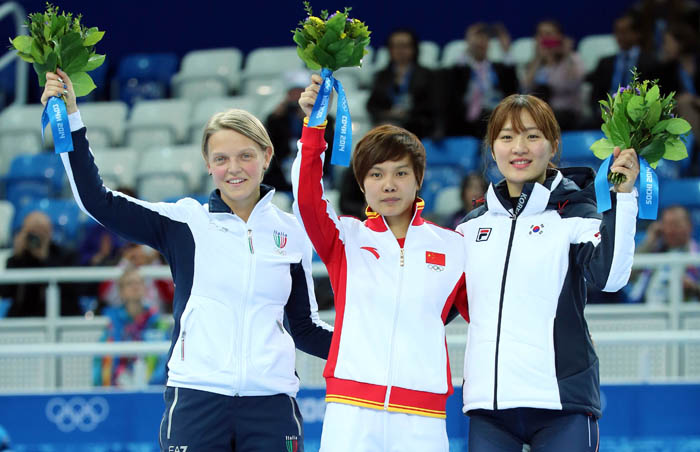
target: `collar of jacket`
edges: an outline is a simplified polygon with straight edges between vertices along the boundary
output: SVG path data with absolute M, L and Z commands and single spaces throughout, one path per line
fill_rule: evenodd
M 229 206 L 225 203 L 221 197 L 219 189 L 216 189 L 211 192 L 208 205 L 209 207 L 209 212 L 214 213 L 233 213 Z M 273 187 L 265 184 L 261 184 L 260 187 L 261 196 L 254 209 L 262 208 L 270 203 L 275 191 Z
M 524 184 L 519 200 L 518 205 L 514 208 L 512 207 L 505 179 L 500 182 L 496 185 L 491 184 L 486 195 L 486 205 L 489 211 L 498 214 L 510 216 L 525 216 L 537 214 L 543 212 L 548 205 L 551 193 L 558 187 L 564 177 L 559 170 L 552 169 L 548 169 L 546 178 L 543 184 L 536 182 L 531 182 Z
M 389 228 L 383 216 L 373 210 L 368 206 L 365 212 L 367 219 L 364 224 L 375 232 L 384 232 L 390 229 Z M 413 217 L 410 225 L 417 226 L 421 225 L 426 221 L 421 217 L 425 204 L 424 200 L 419 197 L 417 197 L 413 205 Z

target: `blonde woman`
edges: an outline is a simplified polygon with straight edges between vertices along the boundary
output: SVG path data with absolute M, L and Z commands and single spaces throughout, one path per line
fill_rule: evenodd
M 294 368 L 295 347 L 323 358 L 327 357 L 332 331 L 318 319 L 310 269 L 312 246 L 295 218 L 270 204 L 275 190 L 260 183 L 274 153 L 269 136 L 259 120 L 244 110 L 231 110 L 213 115 L 204 129 L 201 155 L 216 186 L 206 205 L 187 197 L 175 203 L 150 203 L 104 188 L 93 159 L 69 77 L 61 70 L 49 74 L 41 102 L 45 104 L 51 96 L 65 96 L 75 151 L 61 155 L 77 204 L 91 217 L 128 240 L 147 244 L 162 253 L 169 263 L 176 287 L 173 304 L 174 328 L 168 364 L 168 376 L 165 394 L 166 408 L 159 432 L 162 451 L 184 446 L 194 450 L 221 451 L 279 451 L 291 444 L 303 452 L 303 433 L 301 416 L 295 398 L 300 383 Z M 291 335 L 284 326 L 286 317 Z

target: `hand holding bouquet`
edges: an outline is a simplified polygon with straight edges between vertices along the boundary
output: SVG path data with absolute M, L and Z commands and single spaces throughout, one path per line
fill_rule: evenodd
M 596 182 L 596 191 L 598 195 L 599 211 L 604 212 L 610 203 L 608 194 L 606 199 L 600 199 L 608 187 L 603 185 L 607 181 L 617 185 L 627 180 L 623 174 L 615 172 L 607 173 L 615 146 L 624 149 L 633 148 L 639 156 L 640 168 L 639 192 L 640 198 L 640 218 L 656 219 L 658 184 L 654 170 L 661 159 L 680 160 L 688 156 L 686 147 L 683 140 L 691 130 L 690 124 L 685 120 L 676 116 L 673 112 L 675 105 L 674 92 L 662 96 L 657 82 L 647 80 L 640 82 L 637 72 L 633 69 L 633 82 L 628 86 L 619 88 L 618 92 L 604 100 L 600 101 L 603 123 L 601 128 L 606 136 L 591 145 L 591 149 L 596 157 L 605 160 L 601 166 Z
M 101 40 L 104 35 L 104 31 L 99 31 L 97 27 L 87 28 L 81 24 L 82 16 L 73 17 L 72 13 L 59 12 L 59 8 L 47 3 L 46 12 L 30 14 L 25 26 L 29 29 L 29 36 L 22 35 L 10 40 L 13 48 L 21 59 L 32 64 L 38 76 L 40 86 L 44 86 L 46 72 L 55 72 L 58 67 L 70 76 L 78 97 L 89 94 L 96 86 L 87 72 L 91 71 L 102 65 L 105 59 L 105 55 L 98 55 L 94 49 L 95 44 Z
M 29 30 L 29 35 L 21 35 L 9 40 L 21 59 L 32 64 L 37 74 L 40 86 L 45 87 L 48 73 L 54 82 L 62 84 L 64 90 L 56 92 L 62 97 L 51 97 L 46 104 L 42 117 L 42 138 L 47 124 L 51 124 L 56 153 L 73 151 L 72 141 L 67 115 L 65 97 L 68 93 L 68 84 L 72 82 L 70 89 L 71 96 L 85 96 L 97 87 L 88 73 L 103 64 L 106 55 L 98 55 L 94 49 L 95 44 L 103 38 L 104 32 L 95 27 L 87 28 L 81 24 L 82 16 L 73 17 L 72 13 L 59 12 L 59 8 L 47 3 L 45 13 L 31 13 L 25 25 Z M 68 80 L 63 80 L 56 74 L 59 68 Z M 74 105 L 74 97 L 71 101 Z
M 352 128 L 350 114 L 342 84 L 333 77 L 333 72 L 344 67 L 361 66 L 363 56 L 368 53 L 366 47 L 370 41 L 370 32 L 365 24 L 359 20 L 347 17 L 351 9 L 346 7 L 344 12 L 337 11 L 329 16 L 327 11 L 323 10 L 319 16 L 314 16 L 309 2 L 304 2 L 307 16 L 293 32 L 298 54 L 311 70 L 320 70 L 323 80 L 319 94 L 309 119 L 309 127 L 319 126 L 326 119 L 331 93 L 334 88 L 338 93 L 338 106 L 334 141 L 331 162 L 338 165 L 349 166 L 352 143 Z

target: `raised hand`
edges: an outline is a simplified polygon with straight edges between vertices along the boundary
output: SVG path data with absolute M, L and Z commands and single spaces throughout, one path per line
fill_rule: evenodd
M 62 97 L 66 104 L 66 110 L 68 114 L 78 111 L 77 106 L 75 92 L 71 81 L 67 74 L 60 69 L 57 69 L 57 73 L 49 72 L 46 73 L 46 83 L 41 98 L 41 102 L 45 107 L 50 97 Z

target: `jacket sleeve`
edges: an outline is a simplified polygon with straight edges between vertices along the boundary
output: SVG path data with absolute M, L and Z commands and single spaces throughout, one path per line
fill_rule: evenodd
M 635 246 L 634 238 L 636 230 L 637 197 L 636 191 L 632 193 L 617 193 L 612 196 L 612 208 L 602 214 L 602 220 L 596 218 L 596 214 L 593 210 L 589 215 L 576 218 L 576 223 L 572 230 L 572 245 L 576 264 L 580 266 L 587 281 L 597 288 L 607 292 L 615 292 L 626 285 L 630 276 Z
M 449 297 L 448 302 L 442 316 L 444 324 L 447 325 L 459 315 L 461 315 L 469 324 L 468 302 L 466 288 L 466 280 L 464 272 Z
M 301 262 L 291 266 L 292 287 L 289 298 L 285 307 L 285 313 L 291 334 L 297 348 L 309 354 L 323 359 L 327 359 L 330 348 L 333 331 L 332 327 L 320 320 L 318 310 L 311 271 L 311 246 L 309 245 L 305 251 Z
M 326 148 L 324 137 L 324 126 L 310 127 L 304 126 L 301 139 L 298 144 L 299 149 L 292 168 L 292 179 L 294 198 L 294 212 L 307 233 L 315 250 L 328 269 L 332 283 L 344 260 L 344 234 L 342 225 L 336 213 L 324 195 L 323 180 L 323 155 Z
M 74 197 L 81 210 L 98 222 L 128 240 L 146 244 L 162 252 L 167 256 L 166 243 L 167 230 L 176 222 L 187 223 L 186 211 L 179 204 L 165 203 L 152 203 L 139 200 L 104 187 L 86 137 L 86 129 L 78 112 L 69 115 L 74 151 L 60 154 L 67 174 Z

